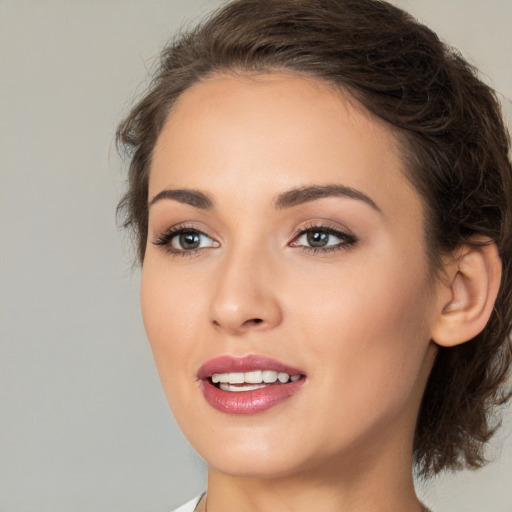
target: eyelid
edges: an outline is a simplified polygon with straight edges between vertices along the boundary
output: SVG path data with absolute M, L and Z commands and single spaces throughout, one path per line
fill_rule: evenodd
M 185 223 L 187 222 L 174 225 L 165 230 L 152 241 L 153 244 L 166 250 L 170 254 L 174 256 L 191 256 L 206 249 L 215 248 L 220 246 L 220 243 L 212 236 L 207 233 L 202 229 L 191 223 Z M 179 235 L 188 232 L 193 232 L 209 239 L 214 243 L 210 246 L 204 247 L 200 247 L 193 249 L 178 249 L 172 246 L 172 241 Z
M 334 251 L 345 250 L 349 247 L 357 243 L 358 239 L 351 231 L 346 228 L 336 227 L 329 223 L 316 221 L 314 221 L 309 224 L 301 226 L 295 230 L 289 243 L 290 246 L 300 248 L 306 251 L 321 252 L 330 252 Z M 307 233 L 313 231 L 320 231 L 335 236 L 341 240 L 338 244 L 321 247 L 308 246 L 296 243 L 298 240 Z
M 336 223 L 331 222 L 324 220 L 313 220 L 301 225 L 295 229 L 291 237 L 293 239 L 300 235 L 304 234 L 306 232 L 314 230 L 325 231 L 334 234 L 339 234 L 348 237 L 356 237 L 347 227 L 341 226 Z

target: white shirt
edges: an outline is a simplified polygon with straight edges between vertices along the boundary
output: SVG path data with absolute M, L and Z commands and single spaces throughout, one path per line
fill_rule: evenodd
M 202 495 L 193 499 L 176 509 L 170 512 L 194 512 L 195 509 L 199 502 L 202 497 Z

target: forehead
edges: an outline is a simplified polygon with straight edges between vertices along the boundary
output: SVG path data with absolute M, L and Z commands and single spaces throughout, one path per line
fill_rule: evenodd
M 173 132 L 173 139 L 180 131 L 184 137 L 195 130 L 194 137 L 201 131 L 205 134 L 207 129 L 222 125 L 226 131 L 219 133 L 209 133 L 210 140 L 220 144 L 220 137 L 241 142 L 237 136 L 243 130 L 252 137 L 245 142 L 254 146 L 263 139 L 286 142 L 288 136 L 321 136 L 327 142 L 334 140 L 339 143 L 342 125 L 339 121 L 348 118 L 355 136 L 369 137 L 382 140 L 398 159 L 400 155 L 398 133 L 391 126 L 373 115 L 349 93 L 316 78 L 280 73 L 266 73 L 245 75 L 217 74 L 191 86 L 179 96 L 170 113 L 155 148 L 155 153 L 170 142 L 169 132 Z M 337 129 L 331 130 L 336 123 Z M 180 142 L 185 142 L 182 136 Z
M 348 93 L 336 89 L 317 79 L 285 74 L 265 74 L 248 76 L 218 75 L 196 84 L 183 93 L 174 106 L 155 147 L 150 178 L 150 198 L 166 187 L 203 188 L 215 195 L 221 196 L 228 190 L 238 190 L 248 200 L 259 192 L 274 193 L 293 187 L 307 186 L 314 182 L 318 184 L 340 183 L 346 186 L 363 189 L 369 195 L 387 195 L 386 202 L 403 201 L 406 194 L 418 202 L 419 198 L 405 177 L 399 139 L 395 131 L 386 123 L 372 115 Z

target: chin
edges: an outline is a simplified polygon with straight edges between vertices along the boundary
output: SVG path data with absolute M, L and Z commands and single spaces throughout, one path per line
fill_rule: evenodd
M 273 457 L 265 460 L 259 459 L 255 460 L 238 456 L 224 456 L 219 461 L 217 457 L 210 461 L 206 459 L 209 467 L 224 474 L 232 477 L 252 479 L 278 479 L 288 477 L 298 473 L 303 470 L 302 465 L 290 460 L 277 460 Z
M 300 451 L 298 442 L 287 443 L 280 439 L 262 439 L 260 435 L 257 439 L 251 439 L 249 443 L 247 439 L 237 440 L 235 436 L 224 433 L 221 439 L 217 436 L 208 440 L 204 439 L 196 440 L 190 438 L 193 446 L 199 454 L 207 463 L 209 467 L 224 474 L 236 477 L 264 479 L 285 477 L 304 469 L 308 458 L 303 445 Z

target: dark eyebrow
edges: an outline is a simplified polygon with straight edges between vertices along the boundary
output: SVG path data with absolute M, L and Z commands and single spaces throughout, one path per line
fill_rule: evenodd
M 331 197 L 342 196 L 363 201 L 377 211 L 383 213 L 378 206 L 372 199 L 362 192 L 353 188 L 341 185 L 319 185 L 317 186 L 308 186 L 290 190 L 278 195 L 274 202 L 275 208 L 280 209 L 287 208 L 299 205 L 303 203 L 327 197 Z
M 196 190 L 188 189 L 164 189 L 152 198 L 148 204 L 148 208 L 157 202 L 164 199 L 169 199 L 201 209 L 213 209 L 213 201 L 205 194 Z

